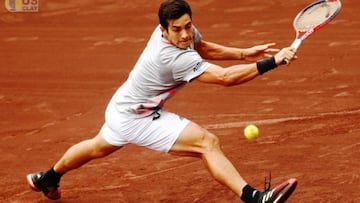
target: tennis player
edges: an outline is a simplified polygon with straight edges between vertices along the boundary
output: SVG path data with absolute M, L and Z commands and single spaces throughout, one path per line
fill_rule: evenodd
M 284 48 L 280 50 L 273 48 L 274 43 L 259 45 L 249 48 L 237 48 L 224 46 L 203 40 L 201 35 L 192 22 L 192 12 L 188 3 L 183 0 L 167 0 L 160 5 L 158 14 L 160 23 L 153 32 L 145 48 L 127 79 L 114 94 L 107 107 L 105 114 L 105 122 L 99 132 L 95 137 L 81 142 L 70 147 L 55 165 L 48 170 L 29 174 L 26 179 L 33 190 L 43 192 L 46 197 L 54 200 L 59 199 L 61 195 L 59 185 L 61 177 L 68 172 L 77 168 L 94 159 L 104 157 L 130 143 L 149 148 L 158 151 L 179 155 L 195 156 L 203 160 L 205 166 L 215 179 L 229 188 L 242 200 L 247 203 L 258 202 L 284 202 L 294 190 L 297 184 L 297 179 L 289 179 L 273 189 L 268 188 L 264 191 L 257 190 L 250 186 L 240 175 L 233 165 L 222 152 L 218 137 L 197 124 L 183 117 L 163 109 L 165 102 L 184 86 L 194 80 L 202 82 L 227 86 L 238 85 L 249 81 L 277 67 L 285 59 L 289 61 L 295 57 L 295 51 L 291 48 Z M 204 59 L 231 60 L 244 60 L 250 57 L 264 58 L 253 63 L 223 67 L 209 62 Z M 275 56 L 269 56 L 273 52 Z

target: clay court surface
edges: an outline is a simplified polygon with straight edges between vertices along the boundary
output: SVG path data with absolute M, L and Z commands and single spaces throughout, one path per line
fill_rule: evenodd
M 259 189 L 263 188 L 264 177 L 271 171 L 273 186 L 290 177 L 298 178 L 298 187 L 288 202 L 319 203 L 323 202 L 360 203 L 360 86 L 359 79 L 360 29 L 359 2 L 354 0 L 343 0 L 343 10 L 330 25 L 309 38 L 298 51 L 299 59 L 287 67 L 282 67 L 241 86 L 229 87 L 202 84 L 195 82 L 189 85 L 168 102 L 165 108 L 201 124 L 219 136 L 225 152 L 247 181 Z M 0 202 L 50 202 L 42 194 L 31 191 L 26 184 L 25 177 L 27 173 L 50 168 L 70 146 L 82 140 L 96 135 L 104 120 L 104 111 L 108 101 L 116 89 L 124 81 L 145 45 L 150 34 L 158 23 L 156 14 L 160 1 L 132 0 L 48 1 L 40 0 L 40 13 L 10 13 L 2 6 L 0 16 L 0 167 Z M 240 202 L 232 192 L 212 179 L 199 159 L 173 156 L 130 145 L 103 159 L 93 161 L 78 170 L 69 173 L 62 179 L 62 202 L 227 202 Z M 272 1 L 189 0 L 193 10 L 193 19 L 204 39 L 232 46 L 245 47 L 268 42 L 276 42 L 279 48 L 290 45 L 294 37 L 292 22 L 295 13 L 313 0 L 295 1 L 270 0 Z M 260 137 L 255 141 L 247 141 L 243 136 L 243 128 L 250 123 L 256 124 L 260 130 Z M 234 61 L 222 61 L 216 63 L 225 66 L 242 62 Z

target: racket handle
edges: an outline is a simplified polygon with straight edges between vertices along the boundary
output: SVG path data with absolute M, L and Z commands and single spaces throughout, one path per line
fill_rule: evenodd
M 295 39 L 291 45 L 291 47 L 295 49 L 296 51 L 298 49 L 302 42 L 302 39 L 298 38 L 296 39 Z
M 298 38 L 296 39 L 295 39 L 291 45 L 291 47 L 295 49 L 296 50 L 298 49 L 302 42 L 302 39 Z M 288 59 L 284 59 L 281 63 L 282 65 L 286 65 L 290 62 L 289 61 Z

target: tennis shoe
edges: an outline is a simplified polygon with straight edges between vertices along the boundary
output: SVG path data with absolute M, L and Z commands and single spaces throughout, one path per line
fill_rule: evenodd
M 270 189 L 270 182 L 267 183 L 265 182 L 265 191 L 261 192 L 259 198 L 258 203 L 284 203 L 290 196 L 295 189 L 297 185 L 297 180 L 293 178 L 284 182 L 276 187 L 272 189 Z M 268 188 L 266 185 L 266 184 L 268 184 Z
M 58 183 L 54 184 L 47 183 L 43 178 L 45 172 L 37 172 L 39 173 L 28 174 L 27 176 L 27 180 L 29 185 L 32 190 L 39 192 L 43 192 L 46 197 L 52 200 L 55 200 L 60 199 L 61 195 L 61 192 L 59 188 L 59 184 Z

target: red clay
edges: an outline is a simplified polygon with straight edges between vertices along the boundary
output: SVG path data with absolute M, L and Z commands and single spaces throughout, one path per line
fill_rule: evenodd
M 354 0 L 343 0 L 343 10 L 332 23 L 305 41 L 298 52 L 299 59 L 287 67 L 278 68 L 242 86 L 228 88 L 194 82 L 184 89 L 166 105 L 166 109 L 180 114 L 206 127 L 219 136 L 224 150 L 248 182 L 262 189 L 264 177 L 271 171 L 274 186 L 288 178 L 296 178 L 300 183 L 288 202 L 360 202 L 359 186 L 360 182 L 360 103 L 360 84 L 358 80 L 360 72 L 357 61 L 360 51 L 359 30 L 359 3 Z M 158 23 L 156 14 L 160 1 L 103 1 L 90 0 L 82 3 L 68 0 L 50 1 L 41 0 L 39 13 L 10 13 L 1 7 L 0 20 L 0 150 L 1 154 L 0 185 L 1 189 L 0 202 L 49 202 L 42 194 L 31 191 L 26 184 L 26 173 L 50 168 L 66 149 L 77 142 L 95 135 L 103 123 L 105 107 L 116 88 L 124 81 L 143 48 L 151 32 Z M 173 156 L 130 145 L 104 159 L 93 161 L 81 168 L 66 175 L 62 182 L 62 202 L 239 202 L 237 197 L 225 187 L 214 181 L 198 159 Z M 262 43 L 275 42 L 279 48 L 289 45 L 294 38 L 291 21 L 298 11 L 312 1 L 241 1 L 189 0 L 194 12 L 193 19 L 205 39 L 233 46 L 246 47 Z M 254 123 L 260 128 L 260 137 L 251 143 L 243 137 L 242 131 L 247 123 Z M 221 61 L 221 65 L 231 65 L 237 61 Z

